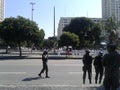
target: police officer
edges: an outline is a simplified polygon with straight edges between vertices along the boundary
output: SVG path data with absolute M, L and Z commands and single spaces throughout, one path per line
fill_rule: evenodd
M 85 54 L 83 57 L 83 61 L 82 59 L 83 63 L 83 84 L 85 84 L 86 74 L 87 71 L 88 73 L 88 77 L 90 85 L 92 82 L 91 83 L 92 71 L 92 56 L 89 55 L 90 51 L 88 49 L 87 51 L 86 49 Z
M 48 75 L 48 64 L 47 66 L 48 58 L 48 52 L 46 51 L 44 51 L 42 55 L 42 57 L 43 67 L 41 71 L 38 75 L 41 77 L 41 74 L 45 72 L 43 71 L 46 71 L 46 78 L 50 78 Z
M 99 78 L 99 82 L 100 84 L 103 76 L 103 69 L 102 60 L 103 56 L 102 58 L 103 54 L 102 56 L 103 53 L 102 52 L 98 52 L 100 53 L 95 57 L 93 65 L 94 65 L 96 75 L 95 76 L 95 82 L 97 85 L 98 76 Z
M 112 44 L 108 45 L 107 44 L 107 48 L 108 54 L 105 54 L 103 58 L 103 65 L 105 69 L 105 73 L 104 80 L 103 84 L 105 88 L 105 90 L 117 90 L 117 89 L 119 86 L 119 74 L 120 60 L 120 54 L 118 54 L 118 52 L 114 49 L 116 49 L 116 45 Z

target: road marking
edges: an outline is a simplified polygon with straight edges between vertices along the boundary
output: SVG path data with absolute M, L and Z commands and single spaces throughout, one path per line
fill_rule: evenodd
M 63 85 L 59 85 L 55 84 L 51 85 L 50 84 L 44 85 L 46 84 L 40 85 L 4 85 L 6 84 L 2 85 L 1 83 L 0 87 L 19 87 L 17 86 L 22 87 L 74 87 L 72 88 L 77 87 L 83 88 L 86 87 L 90 87 L 88 88 L 92 87 L 95 88 L 93 87 L 100 86 L 100 84 L 93 84 L 89 85 L 91 84 L 87 85 L 82 85 L 84 84 L 80 85 L 65 85 L 67 84 Z
M 26 72 L 0 72 L 0 74 L 26 74 Z
M 78 64 L 52 64 L 52 66 L 80 66 L 80 67 L 84 65 Z
M 83 74 L 83 72 L 69 72 L 69 74 Z M 92 72 L 92 74 L 95 74 L 95 72 Z

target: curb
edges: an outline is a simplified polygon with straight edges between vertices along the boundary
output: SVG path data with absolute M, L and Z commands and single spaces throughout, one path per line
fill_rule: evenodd
M 42 59 L 42 57 L 37 57 L 33 56 L 35 57 L 29 56 L 0 56 L 0 60 L 11 59 Z M 82 57 L 71 57 L 57 56 L 49 56 L 48 59 L 53 59 L 57 60 L 62 59 L 82 59 Z

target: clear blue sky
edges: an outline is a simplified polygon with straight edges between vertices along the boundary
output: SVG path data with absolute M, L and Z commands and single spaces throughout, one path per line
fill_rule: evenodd
M 45 33 L 45 38 L 52 36 L 53 36 L 53 8 L 55 5 L 56 11 L 56 36 L 57 34 L 58 23 L 60 19 L 60 17 L 86 17 L 99 18 L 103 17 L 101 15 L 102 10 L 101 5 L 101 0 L 6 0 L 5 14 L 5 18 L 12 17 L 23 16 L 23 17 L 31 19 L 31 11 L 32 5 L 29 3 L 32 2 L 37 3 L 34 6 L 33 19 L 38 25 L 40 29 L 44 29 Z

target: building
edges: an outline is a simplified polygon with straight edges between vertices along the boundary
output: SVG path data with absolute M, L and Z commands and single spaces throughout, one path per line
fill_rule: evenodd
M 115 17 L 116 21 L 120 21 L 120 0 L 102 0 L 102 18 L 105 20 L 112 16 Z
M 102 0 L 102 16 L 103 20 L 107 20 L 108 18 L 112 16 L 115 17 L 116 22 L 119 23 L 120 21 L 120 0 Z M 119 39 L 120 37 L 120 27 L 118 27 L 117 32 Z
M 4 0 L 0 0 L 0 22 L 4 20 L 4 16 L 5 10 L 4 12 L 5 8 Z
M 60 39 L 60 37 L 62 35 L 63 32 L 62 31 L 63 31 L 63 28 L 66 26 L 69 25 L 72 19 L 76 18 L 76 17 L 61 17 L 59 21 L 59 24 L 58 24 L 58 32 L 57 32 L 57 38 Z M 102 19 L 101 18 L 90 18 L 93 22 L 98 23 L 101 22 Z M 78 18 L 78 17 L 77 18 Z
M 65 26 L 69 25 L 71 21 L 73 18 L 71 17 L 61 17 L 59 21 L 58 27 L 57 38 L 59 39 L 62 34 L 62 31 Z

